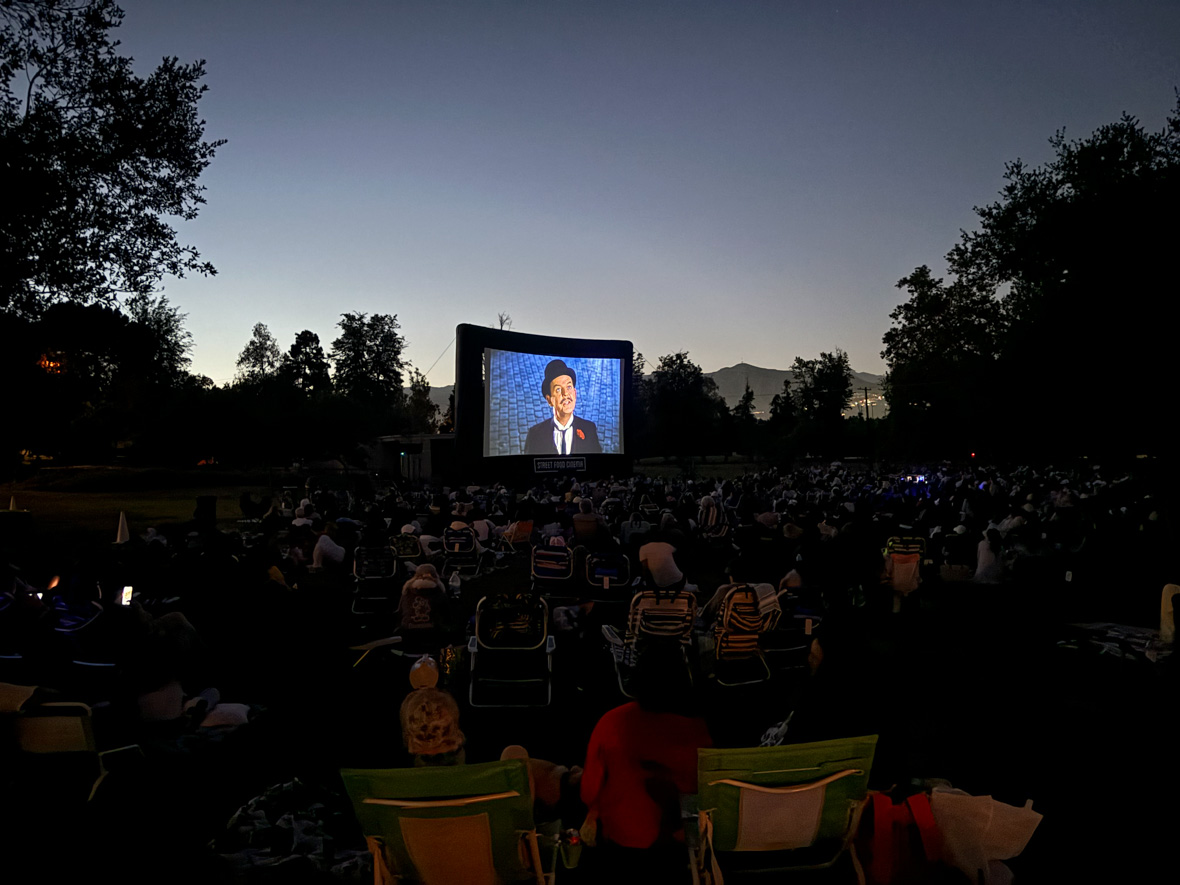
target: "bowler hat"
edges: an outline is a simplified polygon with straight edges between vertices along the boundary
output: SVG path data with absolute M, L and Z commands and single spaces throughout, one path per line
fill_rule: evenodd
M 550 394 L 550 386 L 553 380 L 563 375 L 568 375 L 571 379 L 572 384 L 576 387 L 577 380 L 575 371 L 570 367 L 561 359 L 553 359 L 547 364 L 541 388 L 542 396 L 547 398 Z

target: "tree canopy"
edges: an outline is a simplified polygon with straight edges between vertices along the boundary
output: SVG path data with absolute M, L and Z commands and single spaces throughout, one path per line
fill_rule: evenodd
M 274 376 L 278 371 L 283 356 L 275 338 L 264 323 L 258 323 L 253 327 L 251 339 L 239 355 L 237 362 L 238 373 L 236 379 L 239 383 L 256 384 Z
M 280 371 L 295 388 L 308 395 L 326 393 L 331 390 L 331 381 L 329 371 L 329 363 L 320 342 L 319 336 L 310 330 L 302 330 L 296 337 L 289 350 L 281 359 Z
M 907 407 L 920 402 L 942 424 L 974 425 L 987 442 L 1053 451 L 1151 450 L 1162 445 L 1163 435 L 1153 430 L 1159 415 L 1157 380 L 1170 374 L 1175 243 L 1180 240 L 1180 101 L 1161 129 L 1152 133 L 1128 114 L 1077 141 L 1059 132 L 1049 140 L 1054 156 L 1040 167 L 1030 167 L 1019 159 L 1006 165 L 1000 200 L 977 209 L 979 228 L 964 232 L 946 257 L 952 281 L 938 280 L 923 266 L 898 284 L 911 295 L 891 316 L 895 324 L 884 338 L 891 410 L 902 421 Z M 1076 395 L 1062 408 L 1062 392 L 1080 383 L 1091 407 L 1079 407 Z
M 798 411 L 804 416 L 829 425 L 840 421 L 844 410 L 851 401 L 854 377 L 847 353 L 838 348 L 833 353 L 821 352 L 818 359 L 804 359 L 797 356 L 791 369 L 795 379 L 793 394 Z
M 336 390 L 344 396 L 374 408 L 386 415 L 401 414 L 405 398 L 403 387 L 405 364 L 402 356 L 406 342 L 399 332 L 400 326 L 395 315 L 343 313 L 337 327 L 342 331 L 332 345 L 330 355 L 334 370 L 333 379 Z
M 653 449 L 663 454 L 676 455 L 697 454 L 714 450 L 720 443 L 719 435 L 727 423 L 728 411 L 714 381 L 704 374 L 700 366 L 692 362 L 686 351 L 661 356 L 656 368 L 644 383 L 644 394 L 650 420 Z
M 55 301 L 114 303 L 122 294 L 150 295 L 164 276 L 216 272 L 192 247 L 179 243 L 170 219 L 193 219 L 204 199 L 198 179 L 223 141 L 204 141 L 204 122 L 197 113 L 204 62 L 185 64 L 168 57 L 147 77 L 137 76 L 111 35 L 124 16 L 112 0 L 5 0 L 0 5 L 0 164 L 5 180 L 5 198 L 0 207 L 0 310 L 35 316 Z

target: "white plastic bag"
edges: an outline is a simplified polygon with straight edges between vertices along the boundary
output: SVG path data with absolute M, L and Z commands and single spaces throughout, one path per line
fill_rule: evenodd
M 1011 879 L 1007 866 L 996 862 L 1014 858 L 1023 851 L 1043 816 L 1032 810 L 1032 799 L 1021 808 L 994 800 L 991 796 L 976 797 L 956 789 L 937 787 L 931 793 L 931 808 L 943 840 L 944 860 L 967 875 L 972 882 L 980 881 L 989 885 L 998 885 Z

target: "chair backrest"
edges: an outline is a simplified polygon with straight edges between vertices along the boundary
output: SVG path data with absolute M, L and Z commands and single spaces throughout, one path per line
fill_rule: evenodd
M 37 754 L 64 753 L 80 753 L 97 754 L 90 706 L 76 702 L 55 702 L 34 707 L 17 716 L 13 721 L 18 748 L 25 752 Z
M 898 552 L 894 551 L 887 554 L 885 565 L 885 572 L 894 591 L 905 594 L 909 593 L 918 588 L 921 581 L 920 569 L 921 565 L 921 554 L 916 552 Z
M 719 608 L 714 628 L 715 647 L 718 658 L 740 658 L 757 654 L 759 647 L 759 637 L 765 626 L 765 621 L 761 610 L 757 591 L 748 584 L 736 584 L 729 587 Z
M 411 533 L 403 533 L 394 536 L 391 540 L 391 547 L 398 557 L 402 559 L 419 559 L 422 555 L 422 548 L 418 537 Z
M 354 556 L 354 575 L 359 579 L 387 579 L 395 576 L 397 569 L 397 557 L 392 549 L 388 547 L 357 547 Z
M 712 848 L 717 851 L 774 851 L 801 849 L 823 842 L 835 843 L 838 848 L 850 838 L 865 800 L 878 736 L 859 737 L 773 747 L 698 750 L 698 805 L 707 822 Z
M 572 550 L 564 547 L 547 547 L 537 546 L 532 549 L 531 560 L 531 573 L 533 578 L 545 581 L 563 581 L 572 578 L 574 570 L 574 559 Z
M 477 545 L 477 538 L 474 530 L 469 527 L 459 529 L 449 528 L 444 530 L 443 540 L 445 552 L 450 555 L 457 554 L 462 555 L 475 553 Z
M 903 536 L 892 536 L 886 541 L 885 554 L 918 554 L 920 558 L 925 555 L 926 547 L 926 541 L 923 537 Z
M 504 533 L 502 537 L 505 542 L 512 545 L 528 543 L 530 541 L 533 531 L 533 520 L 519 520 L 510 525 Z
M 617 553 L 591 553 L 586 558 L 586 580 L 591 586 L 606 589 L 625 587 L 630 581 L 630 562 L 626 555 Z
M 543 647 L 548 636 L 548 606 L 544 599 L 528 593 L 500 593 L 480 599 L 476 607 L 474 633 L 480 647 L 495 649 L 533 649 Z
M 515 759 L 481 764 L 403 769 L 343 769 L 341 774 L 359 823 L 373 850 L 375 863 L 384 864 L 393 876 L 421 883 L 471 883 L 475 885 L 517 881 L 543 882 L 529 787 L 527 760 Z
M 23 757 L 13 768 L 13 804 L 32 814 L 34 805 L 53 813 L 52 806 L 71 807 L 73 802 L 84 802 L 93 799 L 107 773 L 102 757 L 128 750 L 140 751 L 138 747 L 123 747 L 99 752 L 96 742 L 91 707 L 80 702 L 51 702 L 42 704 L 24 704 L 20 712 L 0 715 L 0 746 L 23 753 Z M 56 825 L 46 819 L 46 826 Z
M 641 637 L 652 639 L 675 639 L 687 644 L 691 641 L 693 625 L 696 613 L 696 600 L 694 595 L 687 591 L 667 592 L 645 589 L 632 597 L 629 613 L 626 639 L 631 643 Z
M 762 620 L 762 628 L 763 632 L 774 630 L 777 626 L 782 615 L 782 607 L 779 596 L 773 585 L 763 583 L 754 586 L 758 599 L 759 609 Z

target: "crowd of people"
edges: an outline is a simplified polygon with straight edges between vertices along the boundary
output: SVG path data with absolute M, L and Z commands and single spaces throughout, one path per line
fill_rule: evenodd
M 398 486 L 364 500 L 351 493 L 323 492 L 297 500 L 278 493 L 264 512 L 227 533 L 208 520 L 147 533 L 109 549 L 64 551 L 57 561 L 8 562 L 0 599 L 0 682 L 39 687 L 16 705 L 71 698 L 101 707 L 119 741 L 180 740 L 233 733 L 304 708 L 303 690 L 327 671 L 355 679 L 357 657 L 377 649 L 429 651 L 446 664 L 439 687 L 393 689 L 388 702 L 402 734 L 400 764 L 462 764 L 471 757 L 459 716 L 469 716 L 458 657 L 473 626 L 476 600 L 493 591 L 530 592 L 530 550 L 547 547 L 569 549 L 579 562 L 594 553 L 623 554 L 632 565 L 627 593 L 647 588 L 696 596 L 702 634 L 711 630 L 719 588 L 740 584 L 762 587 L 787 610 L 786 628 L 806 626 L 808 645 L 791 679 L 771 679 L 775 702 L 754 705 L 746 732 L 716 704 L 706 679 L 653 648 L 640 655 L 632 700 L 590 686 L 615 686 L 599 628 L 626 618 L 626 599 L 614 606 L 576 600 L 550 610 L 566 656 L 559 691 L 585 692 L 595 719 L 561 746 L 536 734 L 534 747 L 567 758 L 531 760 L 544 809 L 585 834 L 599 852 L 588 864 L 626 864 L 675 861 L 681 796 L 695 787 L 697 747 L 756 744 L 764 731 L 776 742 L 851 736 L 884 730 L 873 704 L 843 704 L 850 691 L 866 694 L 870 618 L 903 618 L 955 586 L 959 600 L 1065 582 L 1078 586 L 1104 581 L 1120 560 L 1103 552 L 1133 548 L 1146 580 L 1164 569 L 1165 510 L 1143 480 L 1090 465 L 1067 469 L 934 467 L 902 474 L 837 463 L 783 472 L 772 470 L 731 480 L 554 477 L 522 490 L 499 483 L 461 487 Z M 358 583 L 383 575 L 394 589 L 387 603 L 357 610 Z M 470 534 L 472 555 L 463 574 L 453 571 L 445 539 Z M 494 728 L 478 717 L 477 758 L 495 758 Z M 347 761 L 348 738 L 336 734 L 325 767 Z M 891 564 L 892 548 L 918 557 L 909 572 Z M 332 656 L 356 648 L 345 667 Z M 392 740 L 368 734 L 370 746 Z

